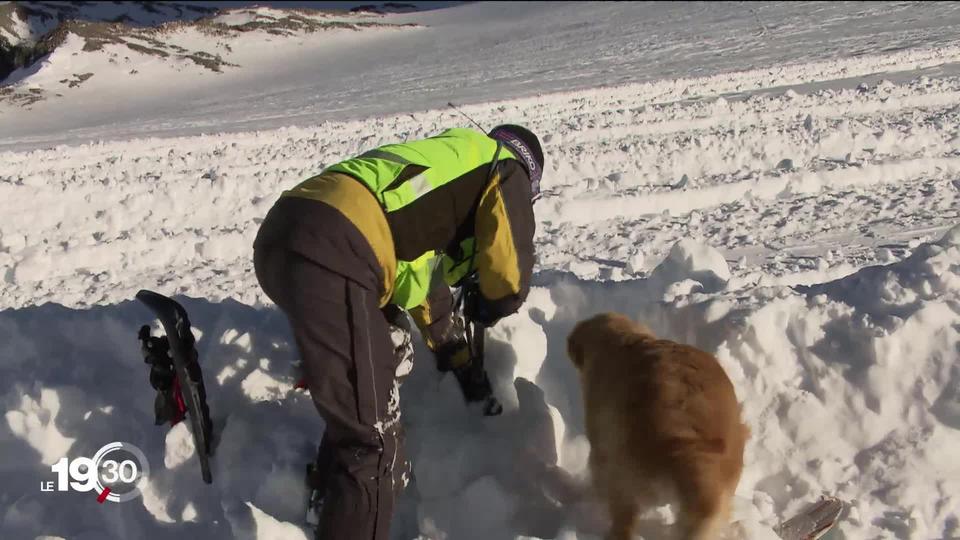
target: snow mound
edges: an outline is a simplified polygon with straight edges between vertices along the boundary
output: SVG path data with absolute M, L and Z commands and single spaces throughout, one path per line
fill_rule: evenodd
M 675 243 L 664 260 L 652 272 L 650 278 L 656 288 L 668 292 L 671 285 L 681 283 L 680 288 L 674 291 L 674 296 L 696 292 L 715 293 L 723 290 L 731 274 L 725 258 L 718 250 L 706 244 L 687 238 Z
M 251 540 L 308 540 L 308 537 L 302 529 L 290 523 L 281 522 L 250 503 L 246 504 L 250 508 L 254 523 L 254 528 L 246 534 L 238 534 L 236 538 L 248 538 Z
M 173 469 L 182 465 L 192 458 L 196 452 L 190 428 L 187 422 L 180 422 L 168 431 L 165 440 L 164 466 L 169 469 Z
M 52 389 L 41 389 L 38 401 L 27 395 L 21 396 L 20 406 L 16 409 L 8 410 L 5 414 L 5 418 L 12 435 L 25 441 L 41 455 L 41 462 L 46 465 L 52 465 L 67 453 L 73 444 L 75 439 L 63 435 L 55 423 L 59 414 L 61 405 L 58 393 Z
M 952 228 L 938 241 L 920 245 L 911 255 L 901 262 L 883 266 L 867 267 L 846 278 L 824 284 L 801 288 L 811 294 L 824 294 L 832 298 L 841 299 L 876 318 L 902 320 L 933 302 L 944 303 L 960 301 L 956 291 L 960 288 L 960 269 L 955 264 L 960 255 L 960 226 Z
M 950 449 L 960 445 L 960 379 L 955 360 L 960 341 L 957 325 L 960 258 L 956 229 L 937 241 L 919 245 L 907 259 L 817 287 L 756 289 L 748 293 L 703 293 L 682 300 L 649 302 L 650 281 L 590 282 L 557 275 L 536 286 L 521 312 L 502 321 L 488 337 L 488 365 L 494 385 L 507 407 L 502 417 L 486 418 L 463 402 L 453 377 L 436 372 L 426 347 L 417 340 L 414 366 L 403 386 L 401 401 L 414 477 L 398 507 L 393 538 L 598 538 L 607 526 L 602 508 L 578 496 L 586 486 L 587 445 L 577 376 L 565 353 L 565 337 L 576 322 L 599 311 L 620 311 L 648 324 L 658 335 L 693 344 L 715 354 L 733 381 L 753 435 L 747 447 L 745 472 L 737 493 L 735 539 L 769 539 L 771 526 L 823 493 L 837 494 L 852 506 L 839 528 L 848 538 L 908 534 L 931 538 L 957 521 L 960 469 Z M 49 476 L 48 463 L 64 455 L 76 457 L 117 438 L 139 445 L 156 466 L 144 496 L 131 504 L 124 522 L 149 538 L 166 522 L 210 538 L 296 538 L 303 533 L 303 465 L 312 459 L 323 425 L 304 392 L 274 391 L 292 384 L 293 344 L 283 316 L 274 309 L 181 298 L 204 337 L 198 342 L 219 443 L 213 458 L 214 491 L 202 484 L 184 424 L 170 431 L 152 425 L 152 398 L 135 343 L 138 322 L 150 319 L 146 310 L 133 303 L 79 310 L 48 306 L 0 312 L 0 330 L 19 336 L 17 352 L 0 354 L 0 395 L 5 395 L 7 425 L 0 439 L 24 472 L 10 475 L 3 496 L 9 503 L 1 526 L 5 537 L 74 536 L 84 527 L 69 517 L 86 506 L 57 503 L 62 520 L 32 519 L 54 501 L 32 495 L 37 479 Z M 675 276 L 722 277 L 724 272 L 712 250 L 684 241 L 669 264 L 680 268 Z M 910 292 L 911 309 L 898 297 L 882 307 L 863 298 L 892 288 Z M 59 422 L 55 397 L 92 414 Z M 676 510 L 667 508 L 649 514 L 642 527 L 654 538 L 657 524 Z M 104 518 L 90 517 L 106 538 L 120 538 Z M 76 342 L 76 335 L 99 335 L 100 340 Z M 923 294 L 927 282 L 936 295 Z M 217 378 L 229 366 L 232 376 Z
M 262 369 L 257 369 L 252 372 L 242 381 L 241 386 L 245 395 L 254 401 L 266 401 L 282 399 L 289 392 L 293 389 L 293 384 L 279 380 Z

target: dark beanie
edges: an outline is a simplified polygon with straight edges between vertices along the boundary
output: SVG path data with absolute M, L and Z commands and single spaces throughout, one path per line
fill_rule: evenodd
M 488 136 L 505 144 L 523 163 L 531 180 L 538 188 L 542 174 L 544 163 L 544 155 L 538 137 L 527 129 L 521 126 L 509 124 L 497 126 L 490 131 Z

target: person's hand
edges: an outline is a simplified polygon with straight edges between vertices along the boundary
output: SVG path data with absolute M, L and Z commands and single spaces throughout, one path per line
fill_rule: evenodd
M 435 353 L 437 364 L 437 369 L 442 372 L 452 371 L 460 387 L 465 400 L 469 403 L 482 402 L 483 413 L 488 416 L 499 415 L 502 411 L 502 406 L 494 395 L 486 372 L 482 367 L 474 365 L 468 344 L 465 340 L 456 340 L 437 349 Z
M 463 301 L 463 313 L 465 318 L 471 321 L 477 322 L 486 327 L 493 327 L 499 319 L 490 308 L 490 304 L 483 296 L 479 289 L 479 284 L 474 278 L 464 283 L 462 287 Z
M 434 354 L 436 359 L 437 367 L 438 371 L 446 372 L 464 368 L 469 366 L 471 362 L 469 347 L 465 339 L 459 338 L 439 346 Z
M 470 365 L 452 370 L 460 386 L 465 399 L 469 403 L 481 403 L 483 414 L 487 416 L 496 416 L 501 414 L 503 410 L 502 405 L 493 393 L 491 384 L 485 369 Z

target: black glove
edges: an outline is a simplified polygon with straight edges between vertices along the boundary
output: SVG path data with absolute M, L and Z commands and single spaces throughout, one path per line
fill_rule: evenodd
M 437 361 L 437 369 L 442 372 L 452 371 L 460 387 L 465 400 L 469 403 L 483 402 L 483 411 L 485 415 L 490 416 L 499 415 L 502 411 L 502 406 L 494 395 L 488 376 L 481 361 L 476 361 L 472 356 L 466 337 L 462 319 L 454 315 L 448 339 L 437 347 L 434 353 Z
M 438 372 L 447 372 L 468 367 L 471 363 L 470 351 L 465 341 L 457 341 L 444 344 L 438 347 L 434 354 L 435 354 Z
M 481 324 L 486 327 L 494 326 L 500 317 L 495 315 L 488 300 L 482 294 L 479 289 L 479 285 L 477 280 L 474 278 L 466 280 L 462 286 L 463 304 L 463 314 L 467 319 Z
M 466 368 L 454 369 L 454 374 L 458 381 L 462 390 L 465 399 L 468 403 L 483 402 L 483 415 L 490 416 L 494 416 L 499 415 L 502 411 L 502 406 L 499 401 L 494 395 L 486 370 L 482 369 L 476 369 L 471 366 L 467 366 Z

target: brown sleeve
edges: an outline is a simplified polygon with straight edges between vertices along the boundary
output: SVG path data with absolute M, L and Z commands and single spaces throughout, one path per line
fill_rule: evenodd
M 534 261 L 534 243 L 535 223 L 533 211 L 531 186 L 525 170 L 514 159 L 501 162 L 481 198 L 477 212 L 475 226 L 477 246 L 476 259 L 480 292 L 485 301 L 487 310 L 496 318 L 508 316 L 520 308 L 529 291 Z

